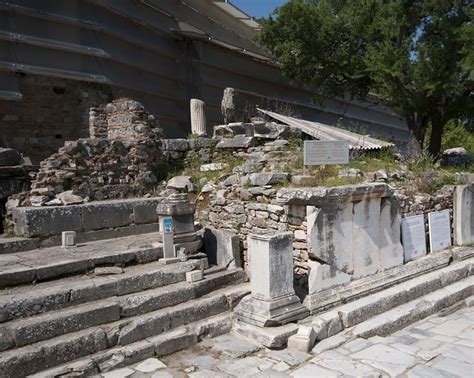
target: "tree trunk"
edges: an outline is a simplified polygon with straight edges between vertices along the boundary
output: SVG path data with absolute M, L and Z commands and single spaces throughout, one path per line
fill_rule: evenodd
M 431 112 L 431 124 L 432 128 L 431 132 L 431 136 L 429 145 L 428 150 L 431 156 L 436 160 L 440 157 L 441 144 L 443 132 L 444 127 L 446 122 L 443 121 L 440 113 L 436 110 Z
M 424 140 L 428 123 L 428 117 L 425 115 L 421 116 L 415 113 L 406 114 L 406 120 L 408 128 L 413 137 L 418 144 L 419 150 L 418 152 L 421 152 L 423 148 Z

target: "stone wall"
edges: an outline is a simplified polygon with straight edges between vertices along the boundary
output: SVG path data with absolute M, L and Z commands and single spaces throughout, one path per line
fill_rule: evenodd
M 33 164 L 37 164 L 42 160 L 54 153 L 68 141 L 89 137 L 89 130 L 88 113 L 90 108 L 95 105 L 108 102 L 113 98 L 110 88 L 103 85 L 59 78 L 44 77 L 27 74 L 17 74 L 19 89 L 23 96 L 22 101 L 10 101 L 0 100 L 0 146 L 13 148 L 32 159 Z

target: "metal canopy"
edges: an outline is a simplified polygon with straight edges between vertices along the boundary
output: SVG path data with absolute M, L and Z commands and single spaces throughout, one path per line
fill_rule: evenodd
M 257 110 L 275 119 L 288 125 L 299 129 L 308 135 L 318 140 L 336 141 L 341 140 L 348 141 L 350 150 L 377 150 L 394 146 L 394 144 L 376 139 L 367 135 L 362 135 L 339 128 L 317 122 L 308 121 L 286 116 L 273 112 L 257 108 Z

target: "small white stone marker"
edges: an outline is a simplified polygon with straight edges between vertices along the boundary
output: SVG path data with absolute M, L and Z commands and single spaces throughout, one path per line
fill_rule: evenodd
M 288 340 L 288 348 L 296 350 L 303 352 L 307 352 L 311 351 L 316 341 L 316 333 L 311 326 L 300 326 L 298 330 L 297 334 L 290 336 Z
M 193 283 L 199 281 L 203 279 L 203 275 L 202 271 L 198 270 L 194 271 L 186 272 L 186 281 L 190 283 Z
M 405 262 L 407 262 L 426 255 L 426 241 L 424 221 L 424 215 L 417 215 L 403 218 L 401 223 L 402 233 L 402 241 L 404 252 L 404 258 Z
M 155 371 L 156 370 L 166 368 L 166 365 L 158 359 L 156 358 L 149 358 L 139 363 L 135 368 L 135 370 L 144 373 L 150 373 Z
M 76 232 L 74 231 L 63 231 L 62 234 L 62 247 L 65 248 L 72 248 L 77 247 L 76 242 Z
M 449 210 L 441 210 L 443 211 L 432 212 L 428 214 L 429 231 L 430 241 L 430 251 L 434 252 L 448 248 L 452 245 L 451 239 L 451 235 L 450 218 Z

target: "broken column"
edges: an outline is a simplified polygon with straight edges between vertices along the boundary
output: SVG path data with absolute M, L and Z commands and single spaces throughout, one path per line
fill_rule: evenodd
M 191 129 L 192 133 L 199 136 L 203 136 L 207 135 L 206 126 L 205 104 L 202 100 L 196 99 L 191 99 L 190 104 L 191 125 Z
M 194 221 L 195 205 L 189 202 L 187 194 L 183 193 L 171 195 L 167 200 L 160 203 L 157 207 L 157 211 L 161 224 L 163 218 L 171 217 L 173 221 L 173 241 L 176 249 L 184 248 L 186 256 L 195 252 L 200 248 L 202 242 L 195 230 Z M 159 240 L 162 242 L 162 237 L 160 232 Z
M 251 295 L 243 299 L 235 310 L 237 317 L 243 322 L 263 327 L 278 326 L 307 317 L 309 312 L 300 302 L 299 298 L 295 294 L 293 286 L 293 234 L 289 232 L 273 235 L 248 235 L 248 249 L 251 284 Z

